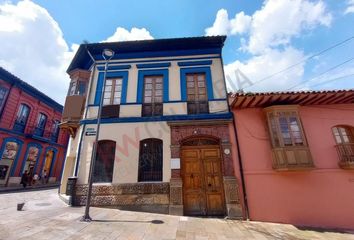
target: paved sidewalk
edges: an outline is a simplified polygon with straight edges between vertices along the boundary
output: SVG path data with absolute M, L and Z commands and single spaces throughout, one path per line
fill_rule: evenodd
M 90 223 L 80 222 L 79 220 L 84 211 L 84 207 L 68 207 L 58 198 L 57 189 L 32 192 L 25 192 L 0 195 L 0 239 L 73 239 L 145 239 L 149 240 L 164 239 L 243 239 L 287 239 L 291 240 L 310 239 L 328 239 L 332 240 L 341 239 L 354 239 L 354 235 L 349 233 L 340 233 L 325 231 L 301 230 L 291 225 L 241 221 L 207 218 L 196 218 L 124 211 L 104 208 L 91 208 L 91 215 L 94 221 Z M 26 201 L 24 211 L 16 211 L 16 203 Z
M 6 193 L 22 191 L 26 191 L 41 190 L 54 188 L 58 188 L 60 185 L 60 183 L 49 183 L 47 184 L 40 184 L 29 186 L 28 186 L 25 188 L 24 189 L 22 185 L 20 186 L 4 187 L 0 187 L 0 194 L 2 193 Z

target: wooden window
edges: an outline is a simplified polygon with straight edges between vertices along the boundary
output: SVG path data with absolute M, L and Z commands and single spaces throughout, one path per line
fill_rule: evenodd
M 301 123 L 298 113 L 297 106 L 291 105 L 287 106 L 274 106 L 265 109 L 272 146 L 273 158 L 273 168 L 279 170 L 285 170 L 298 169 L 311 168 L 314 166 Z
M 118 105 L 121 103 L 121 99 L 122 85 L 123 80 L 122 78 L 118 78 L 116 79 L 107 79 L 105 84 L 104 93 L 103 105 Z
M 344 169 L 354 169 L 354 128 L 349 126 L 336 126 L 332 128 L 332 130 L 336 143 L 336 148 L 340 159 L 339 166 Z
M 162 75 L 158 75 L 156 76 L 145 76 L 144 79 L 144 92 L 143 97 L 142 116 L 158 116 L 162 115 L 163 111 L 163 77 Z
M 162 181 L 162 174 L 163 152 L 163 144 L 162 140 L 158 139 L 151 138 L 140 141 L 139 162 L 138 182 L 149 181 Z
M 114 165 L 115 155 L 116 142 L 115 141 L 107 140 L 101 140 L 98 142 L 96 159 L 95 163 L 93 177 L 93 182 L 112 182 Z
M 70 83 L 68 95 L 69 96 L 75 95 L 77 85 L 77 81 L 74 81 Z
M 22 132 L 23 132 L 26 126 L 27 122 L 30 112 L 30 108 L 25 104 L 21 104 L 18 111 L 17 116 L 14 127 L 14 131 L 15 130 Z
M 196 114 L 209 113 L 208 99 L 207 96 L 206 79 L 206 75 L 203 73 L 191 73 L 193 74 L 188 74 L 186 75 L 187 87 L 187 106 L 188 114 Z
M 121 78 L 117 78 L 115 79 L 107 79 L 105 83 L 103 101 L 102 113 L 101 116 L 102 118 L 119 117 L 120 106 L 121 100 L 122 85 L 123 79 Z

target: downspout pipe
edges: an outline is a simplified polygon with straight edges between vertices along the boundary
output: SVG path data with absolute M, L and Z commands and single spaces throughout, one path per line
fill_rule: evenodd
M 235 116 L 232 111 L 231 106 L 234 104 L 226 104 L 228 105 L 228 109 L 232 114 L 232 119 L 234 132 L 237 150 L 238 161 L 239 163 L 240 173 L 243 197 L 245 208 L 246 219 L 249 220 L 249 210 L 247 196 L 246 192 L 245 179 L 244 175 L 242 159 L 240 151 L 240 146 L 239 142 L 238 137 L 235 120 Z M 224 83 L 227 101 L 228 101 L 228 96 L 226 84 L 225 76 L 223 59 L 222 56 L 220 58 L 221 60 L 223 76 Z

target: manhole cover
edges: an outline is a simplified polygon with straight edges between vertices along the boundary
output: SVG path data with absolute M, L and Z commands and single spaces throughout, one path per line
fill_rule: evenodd
M 38 206 L 49 206 L 52 204 L 50 203 L 38 203 L 34 205 Z

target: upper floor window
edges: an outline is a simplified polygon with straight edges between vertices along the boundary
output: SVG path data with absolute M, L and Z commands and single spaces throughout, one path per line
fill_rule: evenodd
M 156 76 L 145 76 L 144 79 L 144 88 L 142 112 L 142 116 L 158 116 L 162 115 L 163 111 L 163 77 L 162 75 L 158 75 Z
M 281 170 L 285 170 L 297 168 L 304 168 L 313 167 L 312 157 L 308 148 L 304 133 L 298 113 L 297 106 L 273 106 L 265 109 L 267 117 L 268 126 L 273 150 L 273 168 Z
M 70 84 L 69 89 L 68 96 L 77 95 L 85 95 L 86 91 L 86 82 L 82 81 L 72 81 Z
M 45 127 L 47 120 L 47 116 L 44 114 L 43 113 L 39 113 L 37 120 L 37 124 L 35 129 L 34 130 L 34 134 L 38 136 L 43 136 Z
M 0 114 L 4 106 L 8 90 L 8 89 L 4 87 L 0 87 Z
M 14 127 L 15 130 L 23 132 L 27 123 L 28 117 L 29 117 L 30 109 L 26 104 L 20 104 L 17 114 L 17 115 Z
M 121 78 L 118 78 L 114 79 L 107 79 L 105 83 L 103 100 L 103 104 L 101 116 L 103 118 L 115 117 L 119 117 L 120 106 L 121 100 L 122 85 L 123 79 Z
M 188 73 L 190 74 L 186 74 L 187 88 L 187 106 L 188 114 L 194 114 L 209 113 L 208 99 L 207 94 L 206 81 L 206 77 L 205 73 Z
M 139 162 L 138 182 L 147 181 L 162 181 L 162 177 L 163 149 L 163 143 L 161 139 L 150 138 L 140 141 Z
M 347 126 L 335 126 L 337 127 L 333 127 L 332 130 L 333 133 L 337 144 L 354 143 L 354 138 L 353 129 Z
M 45 114 L 41 113 L 39 113 L 37 121 L 37 128 L 44 129 L 46 124 L 47 118 L 47 116 Z
M 339 165 L 341 168 L 348 169 L 353 169 L 354 167 L 354 128 L 349 126 L 336 126 L 332 128 L 332 130 L 336 143 L 336 147 L 340 160 Z
M 58 120 L 54 120 L 56 121 L 53 121 L 52 129 L 51 134 L 52 132 L 52 141 L 56 142 L 58 137 L 59 131 L 59 126 L 60 122 Z

